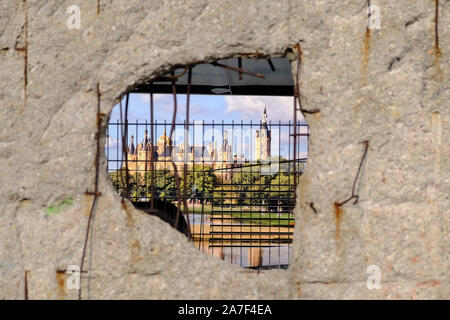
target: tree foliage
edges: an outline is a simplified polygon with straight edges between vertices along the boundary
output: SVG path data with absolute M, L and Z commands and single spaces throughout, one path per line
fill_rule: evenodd
M 236 172 L 229 183 L 223 183 L 215 174 L 211 167 L 198 164 L 188 168 L 186 179 L 183 179 L 183 170 L 178 170 L 180 185 L 180 194 L 183 195 L 185 186 L 188 200 L 206 204 L 223 205 L 251 206 L 256 210 L 279 212 L 290 211 L 294 202 L 294 168 L 288 163 L 281 163 L 278 173 L 270 175 L 261 175 L 259 166 L 242 168 Z M 123 196 L 130 196 L 133 201 L 138 201 L 142 198 L 148 198 L 152 197 L 151 181 L 152 177 L 151 171 L 145 175 L 140 173 L 128 174 L 128 193 L 126 187 L 125 170 L 120 169 L 109 173 L 115 189 Z M 155 170 L 153 174 L 154 184 L 154 196 L 169 201 L 177 201 L 177 189 L 175 176 L 172 170 Z M 303 172 L 303 164 L 296 169 Z

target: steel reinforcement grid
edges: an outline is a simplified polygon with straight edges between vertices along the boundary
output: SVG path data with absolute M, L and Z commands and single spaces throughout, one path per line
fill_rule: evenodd
M 110 122 L 107 129 L 106 151 L 108 171 L 115 189 L 140 209 L 158 216 L 188 236 L 195 246 L 204 252 L 243 267 L 259 269 L 276 268 L 285 268 L 289 265 L 294 224 L 295 189 L 305 167 L 308 149 L 309 129 L 306 123 L 297 123 L 294 134 L 294 124 L 268 121 L 219 123 L 198 121 L 178 123 L 159 122 L 151 119 L 145 122 L 128 122 L 125 115 L 120 121 Z

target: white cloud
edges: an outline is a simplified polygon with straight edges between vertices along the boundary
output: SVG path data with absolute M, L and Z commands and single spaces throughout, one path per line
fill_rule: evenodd
M 112 149 L 112 148 L 116 148 L 120 146 L 120 143 L 118 139 L 110 136 L 108 137 L 107 146 Z
M 172 95 L 164 94 L 154 94 L 153 97 L 154 102 L 158 102 L 167 100 L 172 97 L 170 96 Z M 146 103 L 150 102 L 150 94 L 139 94 L 140 98 L 142 102 L 146 102 Z
M 253 96 L 226 96 L 225 100 L 227 104 L 226 114 L 237 111 L 241 113 L 243 120 L 260 120 L 265 106 L 266 106 L 268 115 L 268 120 L 277 121 L 281 120 L 282 122 L 286 121 L 293 120 L 293 97 Z M 299 120 L 303 120 L 303 118 L 299 113 Z
M 150 95 L 148 94 L 139 94 L 140 98 L 142 102 L 149 102 L 150 100 Z

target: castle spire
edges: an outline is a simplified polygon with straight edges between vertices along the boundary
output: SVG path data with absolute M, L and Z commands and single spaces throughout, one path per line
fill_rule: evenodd
M 134 137 L 132 134 L 130 140 L 130 146 L 129 144 L 128 150 L 129 154 L 134 154 L 135 152 L 134 141 Z
M 142 150 L 146 150 L 147 151 L 148 149 L 148 143 L 149 145 L 148 137 L 148 132 L 147 128 L 144 132 L 144 137 L 142 143 Z
M 262 123 L 267 123 L 267 116 L 266 105 L 265 105 L 263 114 L 262 115 Z

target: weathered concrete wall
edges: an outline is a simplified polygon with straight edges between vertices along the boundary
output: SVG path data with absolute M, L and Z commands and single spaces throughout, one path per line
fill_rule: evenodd
M 450 1 L 440 0 L 439 38 L 442 57 L 435 54 L 435 0 L 371 1 L 381 9 L 381 29 L 366 32 L 367 1 L 148 1 L 128 0 L 100 1 L 74 0 L 66 1 L 2 0 L 0 8 L 0 298 L 31 299 L 77 298 L 78 291 L 64 288 L 65 276 L 56 272 L 72 265 L 80 265 L 88 219 L 94 197 L 84 193 L 95 190 L 97 113 L 97 82 L 101 93 L 100 112 L 108 114 L 117 100 L 130 86 L 160 74 L 172 65 L 196 62 L 257 50 L 266 55 L 282 54 L 290 45 L 300 42 L 303 50 L 301 69 L 301 94 L 305 109 L 320 108 L 320 113 L 306 116 L 312 132 L 308 167 L 299 188 L 292 264 L 288 271 L 250 272 L 202 254 L 164 222 L 139 212 L 128 202 L 123 204 L 108 180 L 103 147 L 99 155 L 99 190 L 85 264 L 90 279 L 83 281 L 83 298 L 449 298 L 449 154 L 448 135 L 450 111 L 449 105 Z M 369 149 L 358 182 L 359 203 L 350 202 L 338 208 L 333 204 L 348 199 L 364 149 L 363 140 L 369 140 Z M 381 290 L 369 290 L 366 285 L 366 267 L 376 264 L 381 270 Z M 66 8 L 77 4 L 81 9 L 81 30 L 68 30 Z M 108 118 L 103 116 L 101 124 L 105 127 Z M 106 140 L 102 130 L 101 145 Z

